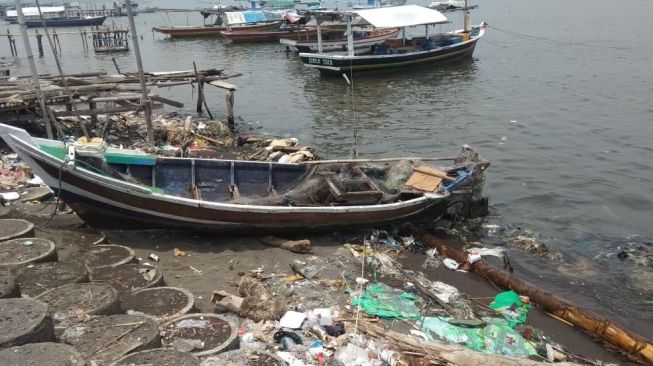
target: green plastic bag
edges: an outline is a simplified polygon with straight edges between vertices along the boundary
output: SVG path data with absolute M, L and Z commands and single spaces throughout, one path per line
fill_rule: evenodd
M 388 319 L 418 319 L 421 315 L 416 305 L 416 299 L 415 295 L 404 292 L 381 283 L 371 283 L 366 288 L 362 296 L 352 298 L 352 305 L 359 306 L 364 310 L 366 314 Z
M 497 294 L 493 302 L 488 306 L 491 308 L 502 314 L 506 320 L 508 320 L 510 328 L 514 328 L 518 324 L 522 324 L 526 321 L 528 313 L 531 307 L 531 305 L 521 301 L 518 294 L 513 291 L 508 291 Z
M 510 327 L 508 321 L 503 319 L 491 318 L 483 318 L 488 324 L 482 328 L 469 328 L 457 326 L 449 323 L 450 318 L 425 317 L 422 324 L 422 329 L 427 335 L 431 341 L 439 340 L 451 343 L 464 345 L 468 349 L 489 354 L 504 355 L 522 357 L 526 357 L 537 354 L 535 348 L 529 343 L 517 332 Z

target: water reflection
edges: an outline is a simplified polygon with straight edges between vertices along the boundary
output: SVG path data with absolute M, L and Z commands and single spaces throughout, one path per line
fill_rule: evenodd
M 435 66 L 431 69 L 426 69 L 381 77 L 353 78 L 353 93 L 345 78 L 321 78 L 313 69 L 305 79 L 304 94 L 312 110 L 312 136 L 318 146 L 327 147 L 330 155 L 350 154 L 354 141 L 354 126 L 361 137 L 359 151 L 375 155 L 400 151 L 421 152 L 412 148 L 404 150 L 407 140 L 413 148 L 419 140 L 419 145 L 426 147 L 422 153 L 432 153 L 434 141 L 430 140 L 433 135 L 447 133 L 447 129 L 459 129 L 458 123 L 462 118 L 461 110 L 466 104 L 474 102 L 475 82 L 477 68 L 473 59 L 463 63 Z

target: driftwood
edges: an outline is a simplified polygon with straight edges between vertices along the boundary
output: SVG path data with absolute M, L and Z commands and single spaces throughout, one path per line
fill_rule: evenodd
M 272 236 L 267 236 L 258 238 L 259 241 L 265 245 L 279 247 L 286 250 L 297 253 L 310 253 L 312 249 L 312 245 L 310 240 L 306 239 L 300 240 L 289 240 L 276 237 Z
M 242 277 L 239 287 L 239 296 L 228 293 L 224 291 L 214 291 L 211 301 L 215 304 L 223 307 L 237 314 L 242 317 L 248 318 L 257 322 L 264 320 L 278 320 L 286 312 L 286 308 L 282 302 L 273 298 L 265 286 L 259 281 L 250 277 Z
M 482 260 L 471 264 L 467 262 L 468 254 L 460 249 L 448 246 L 446 242 L 427 232 L 413 227 L 413 234 L 421 241 L 430 247 L 435 248 L 442 254 L 461 263 L 469 265 L 472 270 L 500 287 L 511 289 L 520 294 L 528 296 L 530 300 L 538 304 L 545 310 L 573 324 L 578 327 L 597 335 L 607 342 L 619 348 L 630 355 L 653 365 L 653 345 L 649 340 L 618 325 L 588 310 L 579 307 L 569 301 L 538 288 L 534 284 L 518 279 L 510 273 L 500 269 Z
M 525 358 L 521 358 L 505 356 L 497 356 L 471 351 L 462 347 L 426 341 L 409 335 L 390 330 L 363 318 L 358 320 L 358 329 L 372 338 L 384 340 L 395 349 L 405 354 L 416 355 L 420 355 L 428 360 L 431 364 L 440 365 L 475 366 L 479 365 L 488 366 L 543 366 L 542 362 L 533 361 Z M 398 365 L 411 365 L 405 356 L 399 360 Z M 574 364 L 566 362 L 562 362 L 554 364 L 561 366 L 569 366 Z

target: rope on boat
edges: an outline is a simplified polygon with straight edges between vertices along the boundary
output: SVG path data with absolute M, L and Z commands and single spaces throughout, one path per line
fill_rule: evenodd
M 494 26 L 487 25 L 486 27 L 491 28 L 495 30 L 514 37 L 530 41 L 546 43 L 560 45 L 577 46 L 584 47 L 605 48 L 612 49 L 628 49 L 631 47 L 626 47 L 605 45 L 591 44 L 572 42 L 561 41 L 555 39 L 521 33 L 504 29 L 499 28 Z
M 58 211 L 61 200 L 60 195 L 61 197 L 62 181 L 62 173 L 64 165 L 68 163 L 68 159 L 64 159 L 62 163 L 59 167 L 58 181 L 58 185 L 57 198 L 55 208 L 50 216 L 47 221 L 39 225 L 36 225 L 35 228 L 38 229 L 47 226 L 53 219 L 57 212 Z

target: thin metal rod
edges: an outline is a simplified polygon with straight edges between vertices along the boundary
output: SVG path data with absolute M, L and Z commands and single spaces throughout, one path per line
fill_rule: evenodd
M 132 38 L 139 76 L 141 89 L 143 97 L 142 103 L 144 104 L 145 116 L 147 128 L 147 135 L 148 143 L 153 144 L 154 142 L 151 112 L 151 102 L 148 95 L 144 74 L 139 44 L 138 37 L 133 16 L 133 12 L 132 5 L 130 0 L 124 0 L 127 10 Z
M 68 84 L 63 72 L 59 59 L 55 51 L 54 45 L 49 33 L 47 26 L 41 11 L 40 5 L 38 0 L 34 0 L 39 14 L 39 18 L 44 29 L 45 34 L 51 49 L 53 51 L 53 55 L 59 74 L 62 83 L 64 94 L 68 96 L 69 102 L 71 106 L 75 112 L 81 129 L 87 141 L 89 141 L 90 137 L 82 119 L 76 106 L 74 102 L 74 99 L 68 88 Z M 57 123 L 56 118 L 53 122 L 56 124 Z
M 24 15 L 22 9 L 22 5 L 20 0 L 16 0 L 16 9 L 22 37 L 24 43 L 25 51 L 28 59 L 34 90 L 35 88 L 36 95 L 42 110 L 43 118 L 45 123 L 46 131 L 48 139 L 53 139 L 52 126 L 46 108 L 44 96 L 41 90 L 38 75 L 27 32 L 24 19 Z
M 301 162 L 302 164 L 313 165 L 325 164 L 344 163 L 364 163 L 387 162 L 392 162 L 404 160 L 420 161 L 452 161 L 456 159 L 456 157 L 400 157 L 396 158 L 388 158 L 366 159 L 352 159 L 330 160 L 325 160 L 307 161 Z

